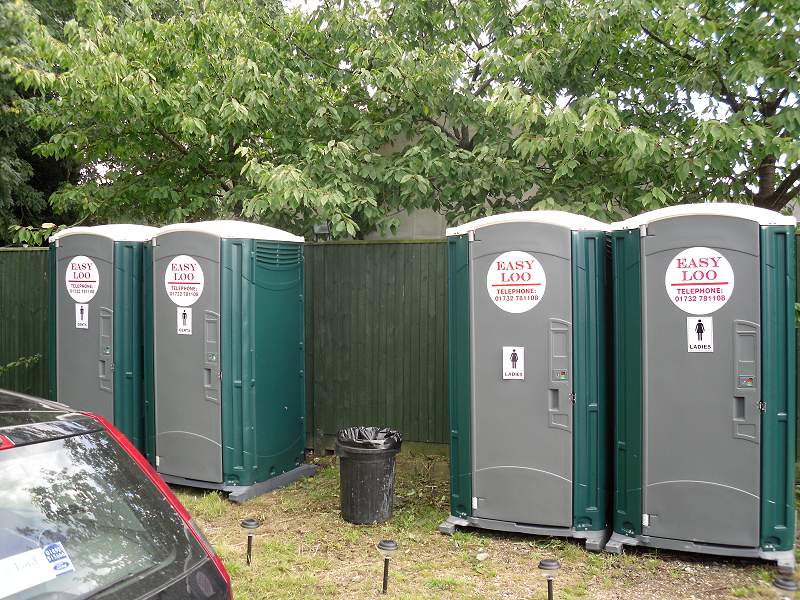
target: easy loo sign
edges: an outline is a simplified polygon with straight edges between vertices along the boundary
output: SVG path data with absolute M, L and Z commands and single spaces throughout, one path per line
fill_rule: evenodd
M 204 286 L 204 273 L 198 261 L 189 255 L 179 255 L 172 259 L 167 266 L 164 277 L 165 288 L 167 295 L 176 306 L 177 325 L 176 330 L 177 335 L 192 335 L 192 311 L 191 306 L 201 297 Z
M 92 258 L 81 255 L 75 257 L 68 261 L 65 276 L 65 284 L 67 292 L 72 299 L 78 303 L 87 303 L 95 296 L 99 287 L 99 271 Z
M 523 313 L 535 307 L 541 300 L 544 295 L 546 287 L 546 274 L 541 264 L 535 257 L 528 253 L 520 251 L 510 251 L 502 254 L 493 260 L 488 270 L 486 280 L 487 292 L 495 304 L 501 309 L 510 313 Z
M 195 303 L 202 294 L 204 286 L 204 274 L 199 262 L 191 256 L 179 255 L 172 259 L 167 266 L 164 276 L 164 282 L 167 295 L 173 303 L 181 307 L 188 307 Z
M 695 316 L 687 317 L 687 352 L 692 353 L 714 353 L 713 319 L 710 315 L 724 306 L 730 298 L 734 289 L 734 271 L 726 257 L 719 251 L 705 247 L 693 247 L 684 250 L 677 254 L 668 265 L 665 276 L 665 285 L 667 293 L 674 304 L 684 312 Z
M 88 257 L 80 255 L 68 260 L 65 275 L 65 285 L 67 293 L 75 302 L 75 329 L 89 329 L 89 302 L 96 294 L 99 288 L 100 278 L 99 271 L 94 261 Z
M 718 310 L 728 302 L 734 290 L 734 272 L 729 262 L 721 252 L 707 247 L 692 247 L 679 252 L 668 264 L 665 275 L 666 292 L 674 304 L 684 312 L 694 315 L 708 315 Z

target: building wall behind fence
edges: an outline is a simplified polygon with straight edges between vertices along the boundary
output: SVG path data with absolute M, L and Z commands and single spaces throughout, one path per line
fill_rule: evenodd
M 48 256 L 47 249 L 4 249 L 0 250 L 0 368 L 17 359 L 41 355 L 35 363 L 10 369 L 0 376 L 0 387 L 43 397 L 48 396 Z
M 306 248 L 306 271 L 307 409 L 310 443 L 319 452 L 332 448 L 337 429 L 357 425 L 387 426 L 401 431 L 408 441 L 447 443 L 447 267 L 446 244 L 442 241 L 426 242 L 363 242 L 308 244 Z

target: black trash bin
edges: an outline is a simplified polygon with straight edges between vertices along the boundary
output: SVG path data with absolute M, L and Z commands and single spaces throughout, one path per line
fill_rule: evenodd
M 394 495 L 395 456 L 400 451 L 402 436 L 399 432 L 389 429 L 373 427 L 351 427 L 337 432 L 336 454 L 340 459 L 341 513 L 344 520 L 357 524 L 371 524 L 384 522 L 391 517 Z

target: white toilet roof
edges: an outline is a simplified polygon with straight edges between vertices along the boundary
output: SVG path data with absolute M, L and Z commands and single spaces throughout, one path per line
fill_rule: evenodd
M 227 239 L 252 239 L 272 241 L 304 242 L 304 238 L 276 228 L 249 222 L 230 220 L 218 220 L 189 223 L 179 223 L 165 226 L 157 230 L 153 237 L 157 237 L 164 234 L 176 232 L 192 232 L 205 233 Z
M 690 216 L 724 216 L 750 220 L 763 225 L 785 225 L 796 226 L 796 219 L 792 216 L 787 216 L 777 212 L 749 205 L 734 203 L 696 203 L 671 206 L 647 212 L 613 224 L 611 228 L 615 230 L 628 229 L 635 229 L 653 222 L 670 218 Z
M 60 231 L 50 236 L 49 241 L 52 242 L 67 237 L 75 235 L 94 235 L 104 237 L 116 241 L 146 241 L 152 238 L 157 228 L 149 226 L 133 224 L 109 224 L 107 225 L 71 227 Z
M 580 230 L 605 231 L 609 230 L 609 225 L 594 219 L 581 215 L 562 211 L 548 210 L 531 211 L 504 213 L 483 218 L 455 227 L 449 228 L 445 231 L 447 236 L 461 235 L 485 227 L 508 223 L 543 223 L 563 227 L 570 230 Z

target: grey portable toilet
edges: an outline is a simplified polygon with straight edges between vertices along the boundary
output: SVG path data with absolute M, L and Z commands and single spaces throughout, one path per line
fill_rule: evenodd
M 794 566 L 795 338 L 795 218 L 747 205 L 705 203 L 662 208 L 616 224 L 611 235 L 615 356 L 615 478 L 614 533 L 606 549 L 618 553 L 627 545 L 773 560 L 784 566 Z
M 115 224 L 90 227 L 74 227 L 60 231 L 50 237 L 50 398 L 65 403 L 76 409 L 100 414 L 116 425 L 140 451 L 144 449 L 144 384 L 142 334 L 143 300 L 142 275 L 143 245 L 157 229 L 143 225 Z
M 229 499 L 238 502 L 313 473 L 313 467 L 303 463 L 305 444 L 303 270 L 303 238 L 271 227 L 238 221 L 212 221 L 170 225 L 157 230 L 149 246 L 150 286 L 152 313 L 149 317 L 153 367 L 151 419 L 154 435 L 147 443 L 154 453 L 156 469 L 165 480 L 175 483 L 229 492 Z
M 608 419 L 606 349 L 606 224 L 586 217 L 558 211 L 536 211 L 497 215 L 448 229 L 449 349 L 449 393 L 451 445 L 451 516 L 439 527 L 442 533 L 452 533 L 457 525 L 514 532 L 581 538 L 589 550 L 601 550 L 608 537 Z

